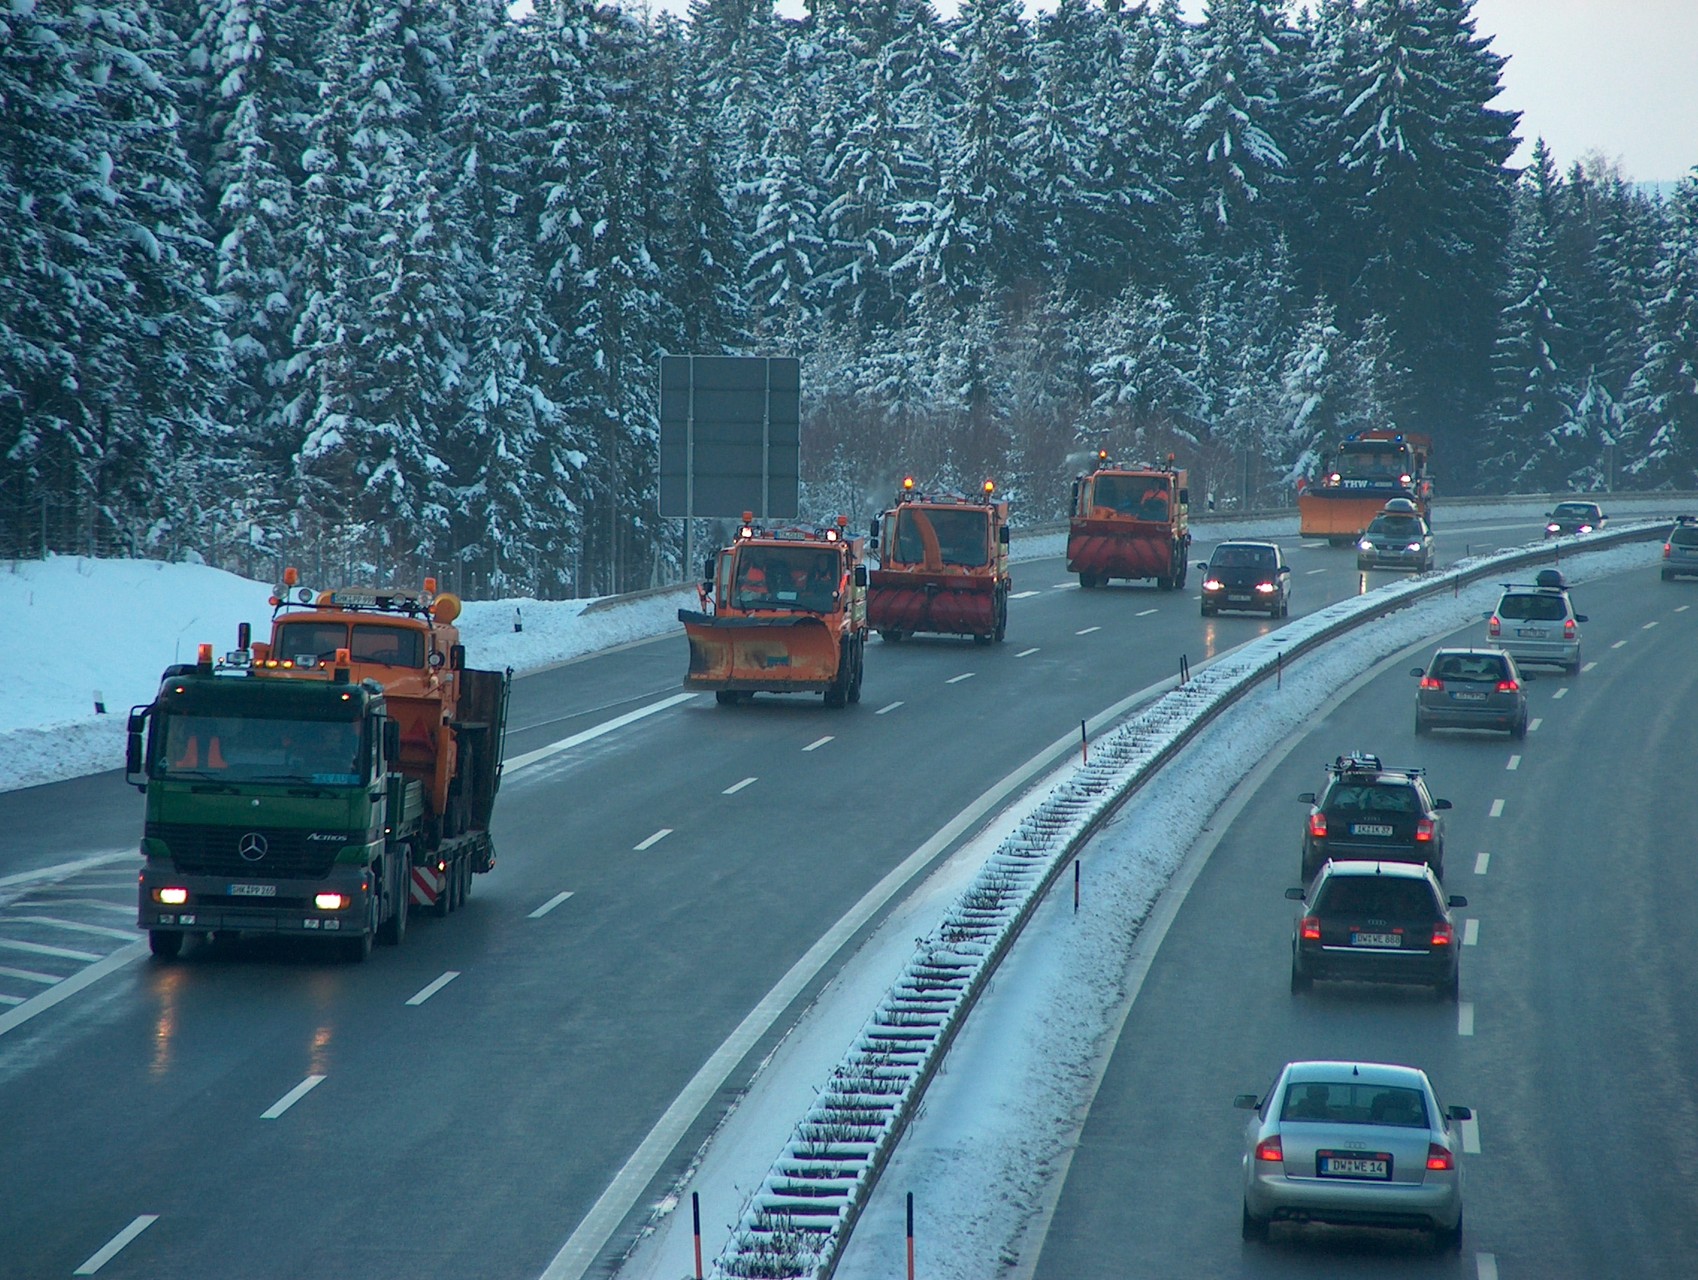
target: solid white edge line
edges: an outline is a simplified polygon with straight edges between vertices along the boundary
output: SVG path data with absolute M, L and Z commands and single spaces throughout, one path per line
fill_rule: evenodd
M 280 1117 L 309 1092 L 323 1082 L 326 1076 L 319 1074 L 311 1074 L 275 1103 L 261 1115 L 260 1119 L 276 1119 Z
M 527 918 L 536 919 L 545 915 L 575 895 L 572 891 L 564 891 L 555 895 L 541 906 L 529 913 Z
M 409 1006 L 416 1006 L 421 1005 L 432 996 L 460 975 L 460 971 L 447 971 L 407 1000 L 405 1004 Z
M 6 1033 L 116 970 L 147 953 L 148 945 L 146 941 L 139 940 L 129 946 L 112 953 L 102 960 L 81 970 L 60 982 L 49 990 L 0 1016 L 0 1036 Z
M 898 700 L 883 707 L 874 712 L 875 715 L 882 715 L 894 710 L 905 704 L 902 700 Z
M 815 740 L 802 748 L 802 752 L 811 752 L 825 745 L 834 740 L 834 735 L 825 735 Z
M 750 776 L 742 779 L 723 790 L 721 794 L 726 795 L 733 795 L 748 787 L 758 780 L 756 776 Z
M 1459 1002 L 1458 1011 L 1458 1036 L 1473 1036 L 1475 1027 L 1475 1008 L 1473 1002 Z
M 112 1258 L 158 1219 L 158 1214 L 141 1214 L 98 1251 L 78 1267 L 72 1274 L 76 1276 L 94 1275 Z
M 633 851 L 646 851 L 674 831 L 670 828 L 661 828 L 638 844 L 634 846 Z
M 506 760 L 503 766 L 503 774 L 510 774 L 654 714 L 695 698 L 695 692 L 685 692 L 653 703 L 552 743 Z

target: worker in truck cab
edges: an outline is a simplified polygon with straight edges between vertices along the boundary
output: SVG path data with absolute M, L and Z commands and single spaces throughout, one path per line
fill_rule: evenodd
M 1140 500 L 1138 515 L 1140 519 L 1166 523 L 1169 517 L 1169 501 L 1166 485 L 1156 483 L 1147 486 Z
M 751 556 L 746 554 L 740 558 L 736 593 L 739 600 L 766 600 L 769 590 L 765 565 Z

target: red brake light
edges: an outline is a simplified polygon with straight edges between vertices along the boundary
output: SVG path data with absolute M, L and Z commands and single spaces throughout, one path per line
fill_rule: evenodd
M 1283 1163 L 1283 1156 L 1281 1140 L 1277 1135 L 1261 1140 L 1256 1149 L 1256 1160 L 1261 1161 Z M 1429 1153 L 1429 1168 L 1433 1167 L 1431 1163 L 1433 1156 Z M 1442 1150 L 1435 1144 L 1431 1144 L 1432 1148 Z
M 1431 943 L 1434 947 L 1450 946 L 1454 939 L 1454 931 L 1453 926 L 1447 923 L 1439 923 L 1434 925 Z
M 1663 547 L 1663 558 L 1671 558 L 1672 554 L 1672 544 L 1666 541 Z
M 1429 676 L 1425 676 L 1421 679 L 1419 687 L 1423 690 L 1443 690 L 1445 686 L 1442 679 Z
M 1426 1168 L 1430 1171 L 1449 1171 L 1455 1168 L 1454 1157 L 1449 1149 L 1437 1143 L 1430 1143 L 1427 1157 Z
M 1305 941 L 1321 941 L 1321 929 L 1319 917 L 1311 915 L 1303 917 L 1300 926 L 1300 938 Z
M 1325 838 L 1327 834 L 1327 823 L 1324 813 L 1316 812 L 1310 814 L 1309 823 L 1309 834 L 1315 838 Z
M 1566 639 L 1572 639 L 1576 632 L 1576 623 L 1572 618 L 1564 621 L 1564 635 Z
M 1501 624 L 1499 617 L 1494 613 L 1490 618 L 1488 622 L 1488 635 L 1492 637 L 1500 636 Z
M 1434 832 L 1434 822 L 1430 819 L 1422 818 L 1416 823 L 1415 838 L 1416 842 L 1431 842 Z
M 1497 687 L 1497 691 L 1502 692 L 1509 692 L 1518 691 L 1520 686 L 1517 681 L 1510 679 L 1503 679 L 1498 682 Z

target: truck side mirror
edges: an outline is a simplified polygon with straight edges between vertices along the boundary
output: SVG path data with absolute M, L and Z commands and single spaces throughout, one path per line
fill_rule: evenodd
M 147 709 L 138 707 L 131 710 L 128 717 L 125 763 L 126 781 L 145 793 L 146 783 L 143 774 L 144 753 L 143 738 L 147 715 Z
M 1010 528 L 1006 525 L 1002 525 L 998 531 L 998 541 L 1001 546 L 1006 547 L 1010 544 Z
M 702 580 L 710 585 L 709 590 L 715 575 L 715 556 L 709 556 L 704 562 L 702 573 Z
M 401 743 L 400 726 L 397 721 L 385 720 L 383 727 L 383 737 L 385 758 L 393 769 L 398 761 L 401 754 Z
M 450 647 L 449 663 L 451 670 L 458 671 L 463 670 L 465 666 L 465 649 L 463 643 L 456 643 Z
M 868 583 L 868 572 L 867 567 L 863 564 L 857 564 L 854 569 L 854 584 L 858 587 L 865 587 Z
M 1188 487 L 1181 487 L 1179 490 L 1178 499 L 1179 503 L 1183 505 L 1188 505 L 1189 499 Z
M 1076 512 L 1078 509 L 1080 490 L 1080 481 L 1076 478 L 1072 484 L 1071 491 L 1070 508 Z

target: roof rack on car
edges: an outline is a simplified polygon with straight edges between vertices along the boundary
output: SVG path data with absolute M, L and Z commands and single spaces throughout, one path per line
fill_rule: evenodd
M 1424 775 L 1425 769 L 1421 767 L 1385 767 L 1378 756 L 1368 752 L 1358 752 L 1346 755 L 1341 754 L 1326 766 L 1327 772 L 1339 775 L 1355 773 L 1380 773 L 1397 775 L 1412 779 Z
M 1698 515 L 1683 514 L 1675 516 L 1675 523 L 1678 525 L 1698 525 Z

